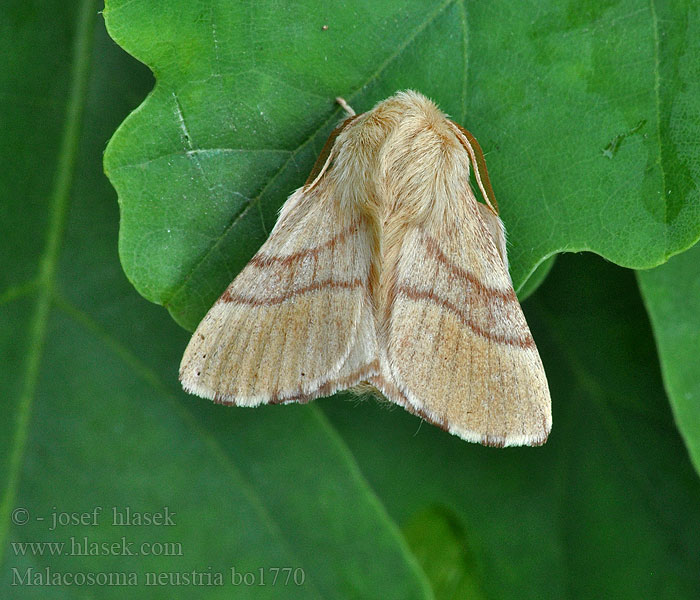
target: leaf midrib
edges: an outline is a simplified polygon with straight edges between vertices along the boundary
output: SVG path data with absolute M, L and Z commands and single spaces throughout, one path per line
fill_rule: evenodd
M 17 415 L 14 436 L 10 449 L 8 465 L 8 477 L 0 506 L 0 563 L 3 562 L 10 522 L 10 513 L 16 498 L 30 421 L 32 405 L 36 390 L 59 258 L 77 155 L 83 110 L 86 103 L 92 53 L 93 36 L 98 9 L 96 0 L 82 0 L 77 12 L 77 20 L 70 73 L 71 78 L 64 125 L 57 160 L 56 172 L 49 201 L 49 219 L 44 249 L 39 259 L 35 308 L 29 324 L 28 351 L 21 393 L 17 405 Z
M 669 239 L 668 203 L 666 200 L 666 175 L 664 169 L 662 150 L 661 121 L 660 75 L 660 60 L 659 27 L 654 0 L 650 0 L 649 3 L 652 22 L 654 49 L 654 100 L 656 108 L 656 136 L 658 140 L 658 162 L 661 178 L 661 192 L 664 209 L 664 217 L 663 222 L 668 226 L 664 229 L 665 245 L 666 254 L 668 259 Z

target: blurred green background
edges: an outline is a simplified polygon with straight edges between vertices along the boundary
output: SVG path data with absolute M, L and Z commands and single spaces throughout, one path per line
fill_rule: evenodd
M 700 465 L 700 310 L 700 170 L 700 10 L 695 4 L 463 2 L 316 3 L 126 0 L 101 3 L 11 0 L 0 7 L 0 157 L 0 396 L 6 417 L 0 421 L 0 598 L 700 598 L 700 486 L 694 465 Z M 227 409 L 181 392 L 176 371 L 191 328 L 264 239 L 284 198 L 303 181 L 339 112 L 332 99 L 343 94 L 359 111 L 406 86 L 422 90 L 476 134 L 484 150 L 510 239 L 512 274 L 539 348 L 552 391 L 554 430 L 544 448 L 492 449 L 463 442 L 390 405 L 341 395 L 304 406 Z

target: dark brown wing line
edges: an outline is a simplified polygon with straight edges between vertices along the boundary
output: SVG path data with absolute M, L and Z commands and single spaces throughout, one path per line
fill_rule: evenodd
M 283 303 L 294 297 L 310 293 L 327 288 L 352 290 L 363 287 L 363 281 L 359 277 L 351 281 L 337 281 L 332 279 L 316 282 L 304 287 L 290 290 L 285 293 L 280 295 L 262 298 L 258 297 L 250 297 L 237 294 L 233 294 L 227 289 L 219 300 L 220 302 L 242 304 L 253 306 L 269 306 Z
M 502 345 L 508 345 L 528 349 L 536 346 L 530 334 L 522 337 L 496 334 L 474 322 L 464 310 L 449 300 L 438 295 L 432 290 L 419 289 L 405 282 L 399 282 L 395 290 L 397 296 L 401 296 L 417 302 L 430 302 L 453 314 L 468 328 L 476 335 Z M 511 304 L 515 310 L 520 310 L 518 300 L 512 287 L 505 290 L 486 286 L 474 275 L 455 264 L 442 252 L 437 241 L 423 231 L 422 240 L 428 254 L 447 269 L 452 276 L 462 281 L 466 288 L 483 302 L 501 302 L 505 305 Z
M 332 249 L 337 245 L 342 243 L 351 235 L 358 231 L 359 225 L 355 222 L 339 233 L 327 241 L 314 247 L 298 251 L 291 254 L 282 256 L 276 255 L 269 255 L 262 253 L 258 253 L 252 258 L 248 264 L 256 267 L 263 268 L 277 264 L 285 266 L 301 261 L 307 257 L 317 257 L 323 250 Z
M 467 283 L 475 288 L 478 293 L 493 300 L 497 299 L 507 303 L 518 303 L 517 297 L 513 289 L 503 290 L 486 286 L 475 276 L 467 271 L 456 265 L 443 253 L 435 239 L 425 234 L 423 237 L 429 255 L 445 266 L 449 270 L 451 274 Z
M 523 338 L 498 335 L 484 329 L 476 324 L 466 315 L 464 311 L 446 299 L 440 297 L 431 290 L 420 290 L 414 287 L 405 285 L 399 285 L 396 290 L 397 294 L 417 302 L 429 301 L 435 304 L 457 316 L 460 321 L 473 332 L 479 336 L 499 344 L 514 346 L 526 349 L 536 347 L 533 338 L 529 335 Z

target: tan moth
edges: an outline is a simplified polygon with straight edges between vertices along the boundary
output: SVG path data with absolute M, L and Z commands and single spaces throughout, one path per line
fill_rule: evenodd
M 182 359 L 179 376 L 186 391 L 223 403 L 240 406 L 307 401 L 349 388 L 372 388 L 393 402 L 465 440 L 496 446 L 544 444 L 551 429 L 551 402 L 545 373 L 536 347 L 515 294 L 508 271 L 504 231 L 480 149 L 472 135 L 448 119 L 431 101 L 415 91 L 399 92 L 362 115 L 351 115 L 332 133 L 307 182 L 288 198 L 267 241 L 220 297 L 196 329 Z M 485 203 L 478 202 L 469 183 L 470 164 Z

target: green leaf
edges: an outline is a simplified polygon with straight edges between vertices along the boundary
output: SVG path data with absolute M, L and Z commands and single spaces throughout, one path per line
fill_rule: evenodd
M 342 114 L 333 99 L 341 94 L 360 112 L 402 88 L 421 90 L 476 135 L 483 147 L 509 236 L 512 275 L 517 290 L 543 259 L 563 250 L 592 250 L 623 266 L 651 268 L 692 245 L 700 236 L 700 149 L 700 7 L 689 0 L 674 3 L 600 2 L 466 2 L 457 0 L 328 4 L 260 0 L 229 3 L 178 0 L 108 0 L 104 15 L 112 38 L 156 73 L 157 85 L 143 105 L 126 120 L 112 138 L 105 156 L 105 169 L 118 192 L 121 205 L 120 255 L 126 274 L 143 296 L 167 307 L 178 322 L 191 329 L 265 239 L 285 198 L 303 182 L 327 135 Z
M 462 551 L 469 558 L 471 580 L 488 598 L 553 599 L 571 598 L 662 599 L 700 597 L 700 485 L 674 424 L 663 389 L 652 336 L 632 273 L 588 255 L 561 255 L 544 284 L 524 305 L 549 379 L 553 403 L 553 429 L 547 444 L 540 448 L 492 449 L 469 445 L 398 410 L 384 410 L 369 401 L 355 407 L 329 399 L 320 403 L 343 435 L 367 477 L 395 519 L 402 524 L 413 546 L 415 520 L 425 521 L 425 511 L 436 505 L 446 508 L 460 523 L 444 535 L 448 548 L 463 538 Z M 425 567 L 431 579 L 438 566 Z
M 111 132 L 153 84 L 151 74 L 112 43 L 99 20 L 97 2 L 33 4 L 18 0 L 3 8 L 1 45 L 5 48 L 0 100 L 4 138 L 0 232 L 3 266 L 0 270 L 0 392 L 4 413 L 0 433 L 0 598 L 47 598 L 431 598 L 428 583 L 398 530 L 364 479 L 344 444 L 316 406 L 280 407 L 262 411 L 231 410 L 185 395 L 177 382 L 177 365 L 188 336 L 162 309 L 144 302 L 124 277 L 117 255 L 118 215 L 116 197 L 102 171 L 102 151 Z M 174 524 L 113 526 L 113 510 L 168 513 Z M 29 567 L 42 578 L 46 568 L 66 581 L 73 574 L 93 574 L 99 584 L 26 585 Z M 108 585 L 110 573 L 136 574 L 136 586 Z M 65 544 L 62 556 L 22 545 L 29 542 Z M 232 571 L 254 577 L 257 584 L 236 583 Z M 98 554 L 80 553 L 86 541 L 97 544 Z M 52 530 L 54 512 L 70 520 Z M 17 521 L 16 508 L 28 510 L 28 523 Z M 295 569 L 296 579 L 287 580 L 286 568 Z M 222 573 L 223 585 L 216 585 L 216 573 Z
M 469 534 L 464 529 L 459 517 L 445 507 L 434 506 L 414 515 L 403 529 L 405 537 L 430 580 L 437 599 L 467 598 L 471 600 L 481 600 L 485 597 L 479 585 L 478 560 L 478 553 L 471 551 L 469 544 Z
M 696 469 L 700 474 L 700 370 L 698 361 L 700 356 L 700 244 L 672 259 L 665 265 L 637 274 L 640 287 L 651 321 L 658 347 L 666 390 L 674 412 L 675 419 Z
M 555 254 L 543 260 L 535 269 L 525 282 L 516 291 L 520 302 L 522 302 L 532 294 L 546 278 L 554 264 L 557 255 Z

